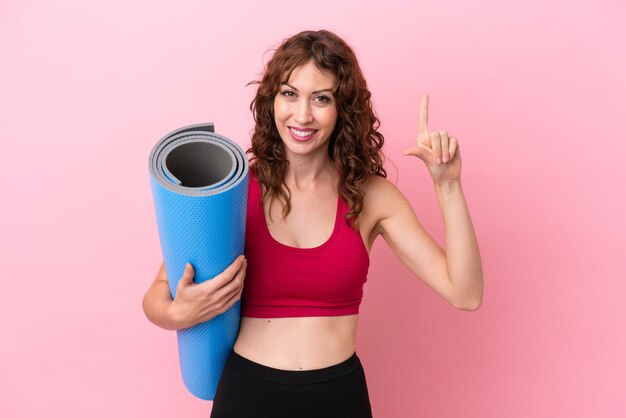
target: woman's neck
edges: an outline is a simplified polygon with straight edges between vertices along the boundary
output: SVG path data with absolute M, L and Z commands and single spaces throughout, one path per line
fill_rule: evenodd
M 285 182 L 290 188 L 305 189 L 317 188 L 318 185 L 336 182 L 338 171 L 332 160 L 327 155 L 322 158 L 306 158 L 292 157 L 289 161 L 285 175 Z

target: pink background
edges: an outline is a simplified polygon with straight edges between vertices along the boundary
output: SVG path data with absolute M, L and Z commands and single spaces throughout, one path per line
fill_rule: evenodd
M 247 147 L 252 121 L 248 106 L 255 89 L 244 85 L 260 73 L 267 51 L 285 37 L 305 29 L 331 28 L 353 45 L 362 65 L 382 124 L 390 177 L 410 199 L 421 222 L 440 244 L 444 244 L 443 222 L 430 180 L 421 160 L 401 154 L 415 139 L 420 94 L 430 93 L 430 129 L 446 129 L 458 138 L 463 155 L 463 186 L 481 248 L 485 277 L 484 303 L 476 313 L 455 310 L 403 267 L 380 238 L 372 252 L 372 264 L 362 306 L 357 350 L 365 368 L 376 417 L 619 417 L 626 411 L 626 345 L 624 180 L 624 109 L 626 62 L 623 52 L 625 7 L 621 1 L 574 2 L 533 0 L 524 2 L 396 1 L 236 2 L 184 2 L 174 8 L 171 1 L 3 1 L 0 10 L 0 149 L 2 204 L 0 208 L 0 274 L 4 297 L 0 307 L 0 417 L 208 417 L 212 404 L 191 396 L 180 378 L 175 334 L 153 326 L 144 316 L 140 302 L 157 271 L 161 258 L 147 168 L 148 151 L 163 134 L 186 124 L 214 121 L 218 131 Z

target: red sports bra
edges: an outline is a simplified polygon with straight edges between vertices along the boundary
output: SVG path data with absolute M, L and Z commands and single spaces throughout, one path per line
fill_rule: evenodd
M 346 224 L 344 215 L 349 208 L 340 196 L 338 202 L 334 229 L 329 239 L 324 243 L 314 248 L 298 248 L 285 245 L 275 240 L 271 235 L 267 226 L 262 201 L 261 187 L 255 174 L 251 169 L 249 177 L 247 215 L 244 252 L 247 259 L 247 269 L 241 301 L 241 316 L 264 318 L 324 316 L 335 316 L 357 314 L 363 295 L 363 286 L 367 280 L 369 264 L 369 256 L 359 232 L 352 229 Z

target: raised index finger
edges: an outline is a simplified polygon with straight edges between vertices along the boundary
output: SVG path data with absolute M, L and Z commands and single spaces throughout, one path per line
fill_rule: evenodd
M 427 128 L 428 120 L 428 113 L 429 95 L 427 94 L 422 95 L 419 113 L 419 132 L 428 132 L 428 126 Z

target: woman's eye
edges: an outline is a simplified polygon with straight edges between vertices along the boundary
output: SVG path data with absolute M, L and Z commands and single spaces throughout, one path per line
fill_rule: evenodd
M 327 103 L 330 102 L 330 98 L 326 96 L 317 96 L 317 100 L 323 103 Z
M 286 97 L 294 97 L 295 95 L 292 91 L 288 90 L 286 90 L 281 93 L 281 94 Z

